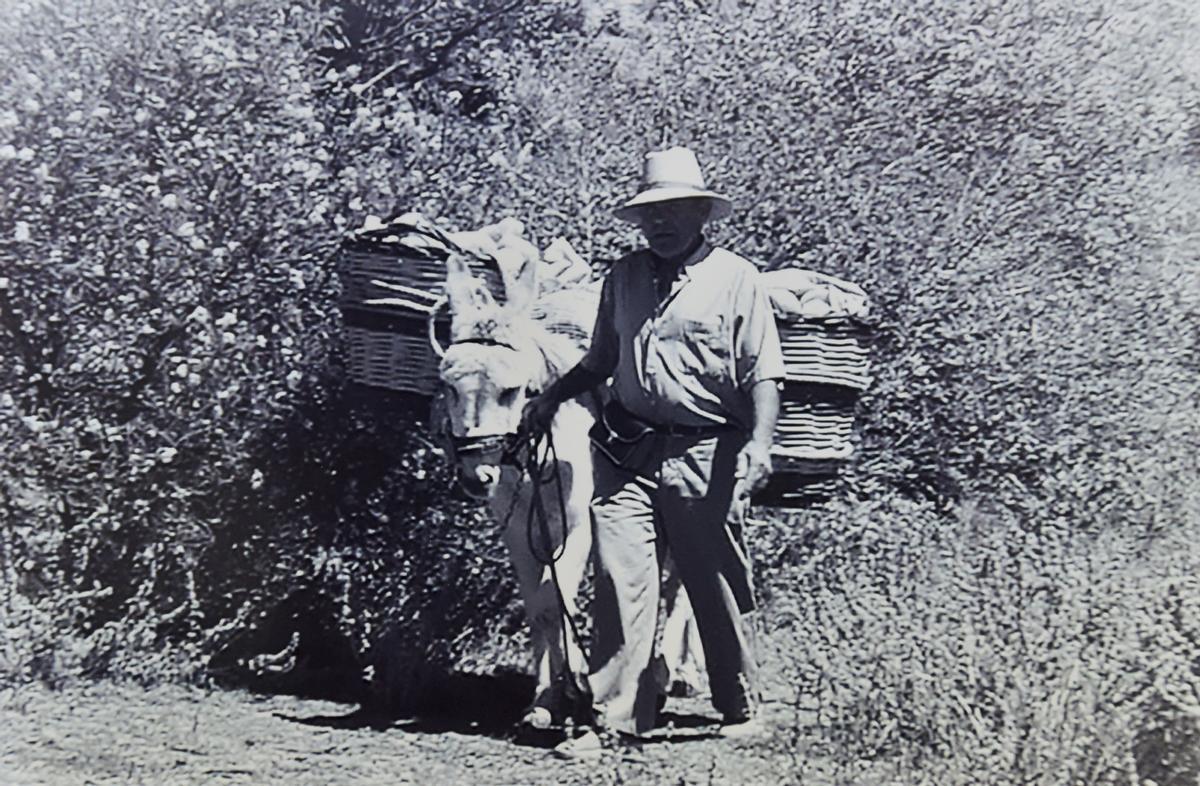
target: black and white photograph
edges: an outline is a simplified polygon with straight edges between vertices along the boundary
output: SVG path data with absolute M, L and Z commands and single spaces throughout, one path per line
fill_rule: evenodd
M 1200 2 L 1173 0 L 0 0 L 0 786 L 434 786 L 1200 786 Z

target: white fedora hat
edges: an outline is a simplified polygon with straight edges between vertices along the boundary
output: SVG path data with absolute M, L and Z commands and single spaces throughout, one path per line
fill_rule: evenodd
M 635 222 L 638 208 L 653 203 L 686 198 L 707 198 L 712 206 L 710 220 L 720 219 L 729 215 L 733 205 L 727 197 L 706 189 L 702 173 L 695 154 L 688 148 L 676 146 L 665 150 L 647 153 L 645 157 L 642 186 L 638 193 L 615 211 L 615 215 L 622 220 Z

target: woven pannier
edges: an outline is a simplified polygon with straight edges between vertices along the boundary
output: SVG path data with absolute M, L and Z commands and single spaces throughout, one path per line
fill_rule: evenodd
M 372 319 L 374 315 L 350 309 L 343 309 L 343 326 L 347 349 L 346 364 L 349 379 L 358 384 L 423 395 L 433 395 L 439 380 L 438 371 L 438 359 L 429 343 L 427 322 L 423 320 Z M 448 332 L 448 325 L 441 324 L 438 328 L 443 335 Z
M 368 233 L 360 232 L 343 243 L 338 268 L 341 293 L 339 301 L 347 350 L 347 373 L 351 382 L 390 390 L 431 396 L 438 383 L 438 359 L 429 343 L 429 323 L 432 318 L 437 336 L 443 345 L 448 341 L 449 316 L 438 300 L 443 296 L 448 250 L 445 244 L 418 229 L 388 227 Z M 467 255 L 474 272 L 487 285 L 499 303 L 503 301 L 504 289 L 499 269 L 492 259 Z M 386 305 L 370 303 L 381 298 L 391 299 Z M 374 281 L 392 285 L 385 288 Z
M 869 384 L 869 327 L 856 319 L 779 319 L 777 322 L 788 382 L 829 384 L 862 391 Z
M 852 440 L 857 399 L 869 383 L 869 327 L 857 319 L 788 319 L 778 318 L 777 322 L 785 363 L 785 380 L 781 397 L 781 406 L 772 449 L 774 473 L 770 483 L 754 498 L 757 504 L 775 507 L 794 507 L 829 498 L 835 492 L 841 472 L 853 453 Z

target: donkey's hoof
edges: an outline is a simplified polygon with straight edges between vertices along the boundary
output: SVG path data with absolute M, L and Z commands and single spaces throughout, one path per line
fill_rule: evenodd
M 553 716 L 549 709 L 542 707 L 534 707 L 526 712 L 521 721 L 521 725 L 528 728 L 539 730 L 547 730 L 553 726 Z

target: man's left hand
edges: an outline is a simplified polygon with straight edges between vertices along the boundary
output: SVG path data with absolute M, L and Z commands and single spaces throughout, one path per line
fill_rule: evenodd
M 737 466 L 735 476 L 738 480 L 739 496 L 748 497 L 765 485 L 772 472 L 772 464 L 770 454 L 770 446 L 752 440 L 743 447 L 737 457 Z

